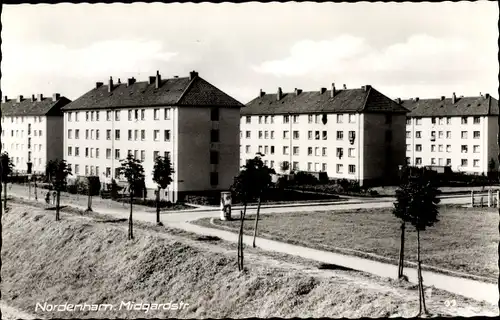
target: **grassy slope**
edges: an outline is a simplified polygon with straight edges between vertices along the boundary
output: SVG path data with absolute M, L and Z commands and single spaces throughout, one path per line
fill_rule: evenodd
M 417 293 L 414 288 L 401 288 L 370 280 L 350 277 L 339 271 L 317 272 L 306 273 L 286 268 L 279 264 L 259 263 L 248 248 L 249 272 L 243 273 L 236 271 L 234 251 L 230 251 L 230 256 L 218 246 L 186 240 L 179 241 L 180 237 L 136 229 L 136 241 L 126 241 L 126 228 L 122 225 L 98 222 L 89 218 L 63 213 L 61 222 L 55 223 L 53 212 L 13 204 L 13 210 L 3 215 L 2 278 L 2 301 L 33 314 L 35 302 L 62 303 L 105 303 L 118 304 L 122 301 L 142 301 L 146 303 L 162 303 L 172 301 L 184 301 L 191 305 L 183 311 L 161 311 L 151 312 L 115 310 L 110 312 L 37 313 L 44 318 L 117 317 L 123 318 L 152 317 L 263 317 L 276 316 L 283 317 L 306 316 L 354 317 L 371 316 L 414 315 L 418 307 Z M 494 307 L 459 299 L 459 307 L 452 309 L 444 308 L 443 300 L 452 296 L 436 292 L 429 301 L 429 309 L 440 314 L 455 315 L 494 312 Z
M 274 215 L 261 215 L 262 220 L 259 224 L 259 234 L 264 237 L 304 246 L 335 251 L 336 247 L 351 250 L 357 250 L 395 259 L 399 257 L 400 235 L 400 223 L 392 214 L 390 209 L 377 208 L 345 211 L 304 212 Z M 497 273 L 498 217 L 497 209 L 474 209 L 442 206 L 438 223 L 421 234 L 422 256 L 424 264 L 490 278 L 493 283 L 498 280 L 493 276 Z M 406 225 L 405 260 L 416 261 L 416 233 L 413 227 Z M 222 225 L 236 230 L 239 226 L 239 221 L 223 221 L 215 220 L 216 225 Z M 250 235 L 253 230 L 253 216 L 244 228 Z M 213 227 L 207 219 L 201 219 L 198 224 Z M 348 254 L 360 255 L 358 253 L 349 251 Z

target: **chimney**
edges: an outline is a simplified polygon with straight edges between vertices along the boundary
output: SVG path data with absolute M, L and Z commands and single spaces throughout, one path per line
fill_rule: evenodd
M 453 92 L 452 97 L 452 104 L 455 104 L 456 102 L 456 96 L 455 92 Z
M 21 96 L 20 94 L 17 99 L 18 104 L 19 103 L 22 102 L 23 98 L 22 94 Z
M 121 81 L 119 77 L 118 80 L 118 84 L 121 84 Z
M 55 101 L 59 100 L 60 96 L 60 94 L 58 93 L 54 93 L 53 96 L 53 101 Z
M 281 87 L 279 87 L 277 93 L 277 99 L 278 101 L 281 100 L 283 93 L 282 95 L 282 91 Z
M 439 100 L 444 101 L 445 97 L 446 96 L 441 96 L 441 99 Z
M 396 98 L 395 101 L 396 103 L 401 104 L 401 98 Z
M 332 83 L 331 91 L 331 95 L 332 99 L 336 94 L 336 90 L 335 85 L 336 84 Z
M 96 89 L 97 89 L 103 85 L 103 82 L 96 82 Z
M 113 81 L 111 75 L 109 80 L 108 87 L 108 92 L 111 92 L 113 89 Z
M 33 93 L 31 96 L 31 102 L 35 102 L 36 101 L 35 96 Z
M 259 97 L 262 98 L 266 93 L 261 89 L 260 90 Z
M 364 87 L 365 91 L 369 91 L 371 89 L 371 85 L 365 85 Z
M 321 89 L 320 87 L 320 94 L 322 94 L 326 92 L 326 88 L 322 87 Z
M 192 80 L 196 77 L 198 77 L 198 72 L 197 72 L 193 70 L 194 71 L 190 72 L 190 80 Z
M 41 94 L 37 94 L 37 99 L 38 101 L 42 101 L 43 99 L 43 94 L 39 93 Z
M 157 71 L 155 81 L 155 86 L 157 90 L 160 86 L 161 84 L 161 74 L 160 76 L 159 71 Z
M 302 94 L 302 89 L 295 88 L 295 94 L 296 96 L 300 95 L 301 92 Z
M 133 76 L 132 78 L 128 78 L 127 81 L 127 87 L 128 87 L 135 83 L 135 79 Z
M 485 99 L 488 99 L 490 97 L 489 93 L 485 93 L 485 97 L 484 95 Z
M 415 100 L 415 102 L 418 102 L 419 101 L 419 97 L 416 97 Z
M 343 84 L 343 89 L 346 90 L 347 88 L 346 84 Z
M 179 78 L 179 76 L 175 75 L 174 76 L 175 79 Z
M 4 96 L 3 98 L 3 102 L 5 103 L 8 102 L 8 96 Z
M 154 83 L 155 81 L 155 77 L 154 76 L 150 76 L 149 79 L 148 84 L 150 85 Z

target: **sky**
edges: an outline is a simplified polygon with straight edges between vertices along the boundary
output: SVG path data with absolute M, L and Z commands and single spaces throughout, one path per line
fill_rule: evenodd
M 3 96 L 15 97 L 41 93 L 48 97 L 57 92 L 71 99 L 75 99 L 92 89 L 97 81 L 106 83 L 110 76 L 123 82 L 132 77 L 144 82 L 158 70 L 163 78 L 188 76 L 190 71 L 196 70 L 200 76 L 241 102 L 246 103 L 257 96 L 260 89 L 273 94 L 280 86 L 286 93 L 298 88 L 308 91 L 330 88 L 333 82 L 338 87 L 357 88 L 369 84 L 390 98 L 433 98 L 453 95 L 475 96 L 486 93 L 498 98 L 498 6 L 495 2 L 481 1 L 477 2 L 401 3 L 263 3 L 251 2 L 243 4 L 178 4 L 108 4 L 4 5 L 2 15 L 2 35 L 1 87 Z

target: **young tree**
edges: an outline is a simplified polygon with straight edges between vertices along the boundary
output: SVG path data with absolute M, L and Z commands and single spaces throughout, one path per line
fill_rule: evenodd
M 132 154 L 128 154 L 127 158 L 121 161 L 121 165 L 118 169 L 120 173 L 124 175 L 129 185 L 130 201 L 130 208 L 129 223 L 128 238 L 129 240 L 133 239 L 133 224 L 132 220 L 133 206 L 134 189 L 139 183 L 145 179 L 143 166 L 141 161 L 134 158 Z
M 172 176 L 174 172 L 170 158 L 168 153 L 166 157 L 156 157 L 153 172 L 153 181 L 158 184 L 158 188 L 156 198 L 156 221 L 158 225 L 162 225 L 160 221 L 160 190 L 165 189 L 173 182 Z
M 4 207 L 4 211 L 7 211 L 7 185 L 9 176 L 13 173 L 14 165 L 14 164 L 12 160 L 9 156 L 7 152 L 3 152 L 0 157 L 1 165 L 1 178 L 4 185 L 4 199 L 3 203 Z M 1 188 L 0 190 L 0 198 L 1 196 Z M 0 189 L 1 187 L 1 182 L 0 184 Z
M 45 181 L 50 183 L 52 182 L 52 178 L 51 176 L 55 169 L 55 161 L 53 160 L 49 160 L 46 164 L 45 168 L 46 172 Z
M 290 165 L 288 161 L 284 161 L 280 163 L 280 169 L 282 173 L 286 173 L 286 171 L 288 171 L 290 167 Z
M 433 226 L 438 221 L 438 204 L 440 201 L 438 198 L 439 191 L 433 180 L 424 171 L 424 173 L 410 180 L 404 188 L 402 188 L 399 196 L 401 211 L 405 211 L 404 215 L 404 219 L 413 225 L 417 232 L 417 268 L 419 291 L 419 317 L 422 313 L 427 314 L 423 285 L 423 281 L 421 267 L 420 232 L 425 231 L 427 227 Z
M 405 233 L 405 225 L 409 218 L 407 214 L 407 210 L 409 205 L 410 199 L 411 191 L 408 184 L 402 184 L 398 190 L 396 190 L 396 201 L 394 204 L 393 213 L 397 218 L 401 220 L 401 231 L 400 250 L 398 266 L 398 279 L 402 279 L 404 276 L 404 255 Z
M 56 160 L 51 161 L 50 167 L 49 165 L 46 166 L 50 169 L 48 172 L 51 182 L 53 186 L 56 191 L 56 221 L 60 221 L 60 192 L 65 189 L 67 183 L 67 179 L 68 175 L 72 175 L 71 169 L 68 165 L 65 160 L 56 159 Z

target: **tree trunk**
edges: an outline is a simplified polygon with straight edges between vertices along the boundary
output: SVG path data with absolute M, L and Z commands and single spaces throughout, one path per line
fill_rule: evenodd
M 400 251 L 398 267 L 398 279 L 400 279 L 403 277 L 404 273 L 403 274 L 404 268 L 404 253 L 405 233 L 405 222 L 403 221 L 401 225 L 401 232 Z
M 4 185 L 4 211 L 7 211 L 7 183 L 5 180 Z
M 133 204 L 133 193 L 131 190 L 130 195 L 130 207 L 129 224 L 129 232 L 128 239 L 131 240 L 133 239 L 133 224 L 132 220 Z
M 418 316 L 421 316 L 422 314 L 426 315 L 427 313 L 425 302 L 425 298 L 423 285 L 423 281 L 421 268 L 420 247 L 420 233 L 418 229 L 417 230 L 417 272 L 419 291 L 419 312 Z
M 245 200 L 244 204 L 244 208 L 243 212 L 239 211 L 241 212 L 240 217 L 240 228 L 238 238 L 238 265 L 239 271 L 242 271 L 244 266 L 243 249 L 243 240 L 244 220 L 246 213 L 247 204 Z
M 56 221 L 59 221 L 60 219 L 60 192 L 61 191 L 57 190 L 56 207 Z
M 38 198 L 37 197 L 37 186 L 36 175 L 34 178 L 34 190 L 35 200 L 36 202 Z
M 254 231 L 253 240 L 253 248 L 257 247 L 256 246 L 255 242 L 256 242 L 257 231 L 259 216 L 261 204 L 261 198 L 262 194 L 260 194 L 259 197 L 258 202 L 258 206 L 255 221 Z
M 87 211 L 92 211 L 92 199 L 90 183 L 89 181 L 88 190 L 88 206 Z
M 160 192 L 161 188 L 159 187 L 158 187 L 156 199 L 156 222 L 159 226 L 160 222 Z

